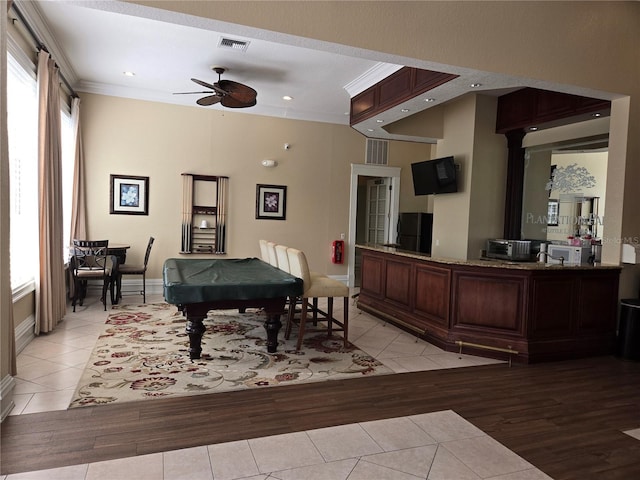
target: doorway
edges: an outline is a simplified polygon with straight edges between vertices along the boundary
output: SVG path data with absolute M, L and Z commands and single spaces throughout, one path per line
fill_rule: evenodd
M 348 256 L 348 286 L 353 287 L 359 287 L 359 267 L 356 281 L 356 266 L 360 266 L 360 252 L 355 248 L 356 244 L 371 242 L 379 244 L 394 243 L 395 229 L 391 227 L 397 224 L 399 205 L 400 175 L 401 168 L 384 166 L 360 164 L 352 164 L 351 175 L 350 209 L 348 243 L 353 254 Z
M 364 201 L 366 205 L 366 215 L 365 238 L 366 243 L 389 243 L 389 217 L 390 195 L 390 188 L 391 182 L 389 178 L 377 178 L 361 177 L 366 179 L 366 192 Z M 358 230 L 358 222 L 356 222 L 356 241 L 360 241 L 360 236 Z M 359 203 L 361 200 L 361 196 L 359 188 Z

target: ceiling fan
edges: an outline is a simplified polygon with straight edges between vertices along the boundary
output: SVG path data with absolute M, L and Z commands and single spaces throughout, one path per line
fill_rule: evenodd
M 218 81 L 213 84 L 208 83 L 198 79 L 191 78 L 192 81 L 206 88 L 210 89 L 210 91 L 188 92 L 175 93 L 178 94 L 210 94 L 197 100 L 196 103 L 202 106 L 209 106 L 218 103 L 228 108 L 243 108 L 255 106 L 257 94 L 256 90 L 246 85 L 233 81 L 220 79 L 221 75 L 227 70 L 225 68 L 215 66 L 211 68 L 218 74 Z

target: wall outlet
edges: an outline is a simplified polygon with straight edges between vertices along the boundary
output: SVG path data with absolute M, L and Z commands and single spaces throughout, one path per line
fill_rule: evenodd
M 435 242 L 435 246 L 439 246 L 439 239 L 436 239 Z

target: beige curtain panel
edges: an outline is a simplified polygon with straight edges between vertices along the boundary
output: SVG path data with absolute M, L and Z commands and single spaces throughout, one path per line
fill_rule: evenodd
M 87 223 L 86 204 L 85 167 L 84 154 L 81 131 L 80 114 L 80 99 L 76 97 L 72 101 L 72 110 L 71 108 L 75 140 L 75 155 L 73 185 L 72 200 L 71 226 L 70 231 L 70 239 L 64 239 L 70 241 L 74 239 L 87 239 L 86 221 Z
M 36 334 L 52 331 L 66 313 L 63 248 L 62 169 L 61 165 L 60 84 L 58 69 L 48 53 L 41 49 L 38 56 L 38 84 L 39 106 L 38 145 L 39 179 L 39 246 L 40 268 L 39 280 L 36 285 L 36 315 L 35 330 Z
M 14 327 L 12 294 L 10 268 L 10 193 L 8 139 L 7 120 L 7 90 L 6 86 L 7 70 L 7 39 L 6 32 L 7 12 L 10 7 L 10 1 L 6 11 L 0 8 L 0 78 L 4 80 L 0 82 L 0 316 L 3 335 L 0 335 L 0 350 L 2 354 L 2 362 L 7 362 L 7 371 L 3 365 L 2 371 L 3 375 L 7 373 L 13 376 L 17 375 Z

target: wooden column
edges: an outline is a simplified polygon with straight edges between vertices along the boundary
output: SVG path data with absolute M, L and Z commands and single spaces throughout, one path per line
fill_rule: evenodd
M 521 146 L 525 133 L 524 129 L 516 129 L 505 133 L 508 143 L 508 158 L 504 225 L 504 239 L 521 239 L 521 225 L 523 198 L 525 155 L 525 149 Z

